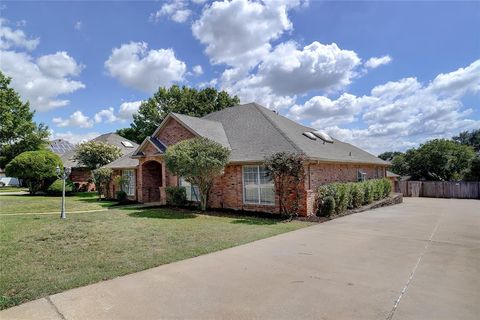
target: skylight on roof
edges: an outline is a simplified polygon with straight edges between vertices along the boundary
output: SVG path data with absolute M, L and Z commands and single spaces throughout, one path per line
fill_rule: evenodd
M 332 138 L 327 134 L 321 131 L 315 131 L 311 133 L 325 142 L 329 143 L 333 143 L 334 142 Z
M 313 133 L 309 132 L 303 132 L 303 135 L 312 140 L 316 140 L 316 137 Z
M 128 148 L 132 148 L 134 147 L 132 143 L 128 141 L 123 141 L 121 142 L 123 146 Z

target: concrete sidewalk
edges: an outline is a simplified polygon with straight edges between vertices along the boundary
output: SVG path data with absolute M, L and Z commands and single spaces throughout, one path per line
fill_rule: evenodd
M 329 222 L 222 251 L 162 266 L 126 276 L 61 293 L 0 312 L 0 319 L 213 319 L 464 319 L 478 319 L 480 311 L 480 201 L 418 198 L 406 198 L 403 204 L 343 217 Z

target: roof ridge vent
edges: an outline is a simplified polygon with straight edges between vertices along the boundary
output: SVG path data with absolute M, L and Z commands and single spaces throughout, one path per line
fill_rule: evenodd
M 324 132 L 318 130 L 311 132 L 311 133 L 322 140 L 327 143 L 332 143 L 334 142 L 332 138 L 327 134 Z

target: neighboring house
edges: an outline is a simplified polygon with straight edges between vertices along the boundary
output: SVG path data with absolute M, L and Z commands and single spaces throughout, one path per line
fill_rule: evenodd
M 75 159 L 74 161 L 75 150 L 73 149 L 61 155 L 61 159 L 65 167 L 70 167 L 72 170 L 69 178 L 79 190 L 92 191 L 94 190 L 94 185 L 90 182 L 92 177 L 91 172 L 88 168 L 82 167 Z M 119 147 L 122 152 L 122 157 L 133 152 L 139 145 L 127 139 L 126 139 L 115 133 L 106 133 L 95 138 L 90 141 L 101 142 Z
M 49 147 L 51 151 L 59 155 L 62 155 L 75 149 L 75 145 L 66 140 L 62 139 L 56 139 L 49 142 Z
M 279 213 L 278 198 L 275 193 L 273 182 L 266 177 L 262 164 L 265 157 L 280 151 L 300 153 L 306 157 L 304 169 L 305 179 L 297 186 L 301 195 L 300 211 L 302 215 L 314 214 L 315 191 L 319 185 L 339 181 L 354 181 L 385 177 L 388 163 L 350 144 L 334 139 L 329 143 L 311 134 L 314 129 L 299 124 L 255 103 L 251 103 L 224 109 L 199 118 L 172 113 L 167 116 L 150 138 L 148 136 L 134 152 L 115 161 L 106 166 L 114 169 L 114 175 L 124 175 L 124 184 L 119 188 L 126 188 L 130 199 L 145 203 L 152 202 L 166 203 L 165 187 L 170 186 L 186 186 L 189 200 L 196 200 L 196 188 L 191 186 L 180 177 L 175 176 L 166 169 L 163 155 L 168 147 L 180 141 L 200 136 L 213 140 L 231 149 L 231 155 L 222 177 L 216 178 L 209 199 L 209 207 Z M 113 196 L 119 187 L 111 183 L 108 195 Z M 324 140 L 330 140 L 327 135 Z
M 398 186 L 397 182 L 399 181 L 401 176 L 392 172 L 387 170 L 386 172 L 386 176 L 390 181 L 392 188 L 393 191 L 398 192 Z

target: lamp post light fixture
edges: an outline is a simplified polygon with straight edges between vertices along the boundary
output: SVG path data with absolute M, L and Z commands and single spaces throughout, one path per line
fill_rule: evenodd
M 59 166 L 56 166 L 56 171 L 58 178 L 63 180 L 62 189 L 62 201 L 60 218 L 63 219 L 67 218 L 66 217 L 65 210 L 65 194 L 66 180 L 69 176 L 72 170 L 68 167 L 64 167 L 63 169 L 63 173 Z

